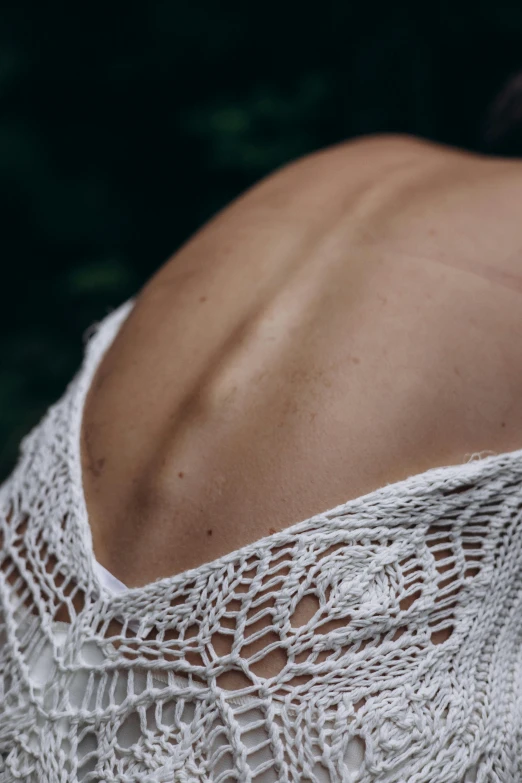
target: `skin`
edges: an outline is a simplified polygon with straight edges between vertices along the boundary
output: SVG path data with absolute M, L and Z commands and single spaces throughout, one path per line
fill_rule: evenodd
M 81 442 L 84 487 L 96 558 L 128 586 L 137 587 L 190 569 L 353 498 L 437 466 L 465 463 L 476 452 L 498 453 L 522 448 L 522 162 L 482 156 L 404 136 L 384 136 L 359 139 L 315 153 L 277 170 L 231 204 L 190 239 L 142 288 L 134 310 L 99 366 L 86 401 Z

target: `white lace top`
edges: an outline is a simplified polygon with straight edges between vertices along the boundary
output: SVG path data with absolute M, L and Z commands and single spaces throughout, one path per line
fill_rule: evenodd
M 101 322 L 89 340 L 83 365 L 63 395 L 22 443 L 19 462 L 0 492 L 0 783 L 230 783 L 348 783 L 519 783 L 522 779 L 522 450 L 472 460 L 466 464 L 432 469 L 338 506 L 189 571 L 137 588 L 115 590 L 101 578 L 93 552 L 81 478 L 79 436 L 84 399 L 97 365 L 134 303 L 130 299 Z

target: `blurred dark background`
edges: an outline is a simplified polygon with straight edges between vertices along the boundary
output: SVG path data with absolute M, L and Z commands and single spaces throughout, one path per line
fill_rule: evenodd
M 28 0 L 0 1 L 0 238 L 2 263 L 0 325 L 0 481 L 8 474 L 16 458 L 19 441 L 63 391 L 80 364 L 85 329 L 138 290 L 154 271 L 207 219 L 256 180 L 290 160 L 345 139 L 376 132 L 405 132 L 456 146 L 509 156 L 522 156 L 522 132 L 505 130 L 502 112 L 515 115 L 522 103 L 501 95 L 496 127 L 489 123 L 492 102 L 522 65 L 522 4 L 486 1 L 393 4 L 340 2 L 305 4 L 267 0 L 263 3 L 156 0 L 83 3 Z

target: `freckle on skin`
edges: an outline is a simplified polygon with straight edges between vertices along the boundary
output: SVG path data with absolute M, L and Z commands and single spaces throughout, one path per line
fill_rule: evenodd
M 354 364 L 358 364 L 360 363 L 360 359 L 359 358 L 354 356 L 353 358 L 352 356 L 352 361 Z
M 95 476 L 98 477 L 102 474 L 103 470 L 103 468 L 106 462 L 106 458 L 101 458 L 97 460 L 96 460 L 92 467 L 92 471 Z
M 179 478 L 183 478 L 184 476 L 184 472 L 180 471 L 178 474 Z
M 269 529 L 269 534 L 273 535 L 278 531 L 275 528 L 271 527 Z
M 106 459 L 102 458 L 95 459 L 92 452 L 91 433 L 90 429 L 87 429 L 85 436 L 85 445 L 87 456 L 87 470 L 97 478 L 102 474 Z
M 208 529 L 207 531 L 207 535 L 211 536 L 212 534 L 212 529 Z
M 199 300 L 202 303 L 207 301 L 207 297 L 205 296 L 201 296 Z
M 503 421 L 502 420 L 501 425 L 503 428 L 506 426 L 506 423 Z

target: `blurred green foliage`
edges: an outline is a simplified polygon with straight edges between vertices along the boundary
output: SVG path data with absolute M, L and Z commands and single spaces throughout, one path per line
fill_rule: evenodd
M 266 0 L 262 3 L 154 0 L 83 4 L 35 0 L 1 1 L 0 8 L 0 198 L 3 297 L 0 312 L 0 479 L 6 476 L 14 463 L 20 439 L 60 395 L 78 367 L 82 354 L 82 336 L 89 325 L 134 293 L 166 259 L 215 212 L 268 172 L 310 151 L 372 132 L 405 132 L 472 149 L 481 149 L 483 120 L 492 99 L 521 61 L 522 10 L 507 2 L 370 3 L 333 2 L 307 5 Z

